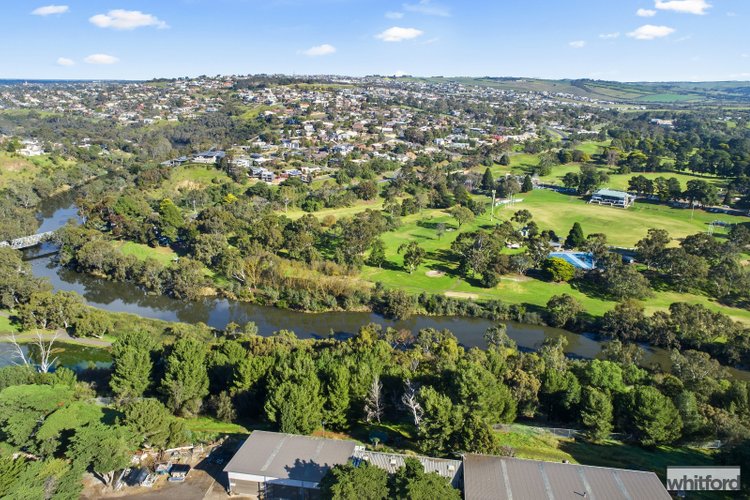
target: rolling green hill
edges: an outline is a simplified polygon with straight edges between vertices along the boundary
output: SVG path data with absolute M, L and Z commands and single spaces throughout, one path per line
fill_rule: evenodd
M 651 104 L 677 104 L 682 103 L 691 104 L 720 103 L 739 105 L 750 105 L 750 82 L 619 82 L 583 79 L 573 80 L 550 80 L 530 78 L 498 77 L 431 77 L 429 78 L 410 78 L 415 81 L 428 81 L 434 83 L 447 83 L 451 82 L 525 92 L 540 92 L 561 93 L 601 100 L 628 103 Z

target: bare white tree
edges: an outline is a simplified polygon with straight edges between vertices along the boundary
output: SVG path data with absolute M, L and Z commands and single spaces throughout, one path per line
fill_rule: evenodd
M 401 399 L 402 404 L 412 413 L 414 424 L 417 428 L 419 427 L 423 416 L 423 410 L 418 400 L 416 386 L 412 383 L 410 379 L 406 379 L 404 392 Z
M 373 381 L 365 401 L 365 413 L 367 422 L 371 422 L 374 418 L 380 424 L 383 413 L 382 398 L 382 392 L 383 386 L 379 379 L 379 375 L 376 375 L 373 379 Z
M 38 347 L 40 359 L 39 364 L 35 365 L 31 359 L 25 354 L 23 349 L 17 338 L 15 332 L 8 336 L 9 341 L 14 347 L 13 357 L 16 364 L 32 367 L 36 366 L 36 369 L 41 373 L 48 373 L 51 368 L 55 365 L 58 359 L 57 357 L 52 358 L 52 351 L 59 334 L 57 330 L 50 339 L 45 341 L 41 332 L 37 331 L 35 339 L 32 343 Z

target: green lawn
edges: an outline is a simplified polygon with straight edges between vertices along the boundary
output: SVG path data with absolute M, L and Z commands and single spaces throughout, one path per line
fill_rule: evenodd
M 26 157 L 1 151 L 0 154 L 0 188 L 6 187 L 18 182 L 33 182 L 37 176 L 42 175 L 48 169 L 65 169 L 75 165 L 75 161 L 71 160 L 59 159 L 57 164 L 52 162 L 50 155 L 42 155 L 34 157 Z
M 159 189 L 152 190 L 148 192 L 154 199 L 161 199 L 167 197 L 173 197 L 180 192 L 206 188 L 211 184 L 215 182 L 222 183 L 231 181 L 227 174 L 211 165 L 195 164 L 187 164 L 174 168 L 169 179 L 162 184 Z
M 320 221 L 327 216 L 331 215 L 338 219 L 344 217 L 352 216 L 357 213 L 362 212 L 368 209 L 377 210 L 381 210 L 383 201 L 380 197 L 377 200 L 367 201 L 360 200 L 350 207 L 332 208 L 319 210 L 313 213 Z M 291 219 L 297 219 L 308 213 L 298 208 L 291 208 L 286 212 L 282 210 L 278 213 L 285 215 Z
M 124 255 L 135 255 L 139 260 L 144 260 L 147 258 L 153 258 L 165 266 L 170 264 L 177 255 L 170 247 L 153 247 L 143 244 L 127 241 L 129 242 L 117 242 L 116 245 Z
M 600 315 L 613 307 L 614 302 L 586 295 L 566 283 L 556 284 L 516 275 L 504 277 L 496 288 L 489 289 L 476 286 L 457 275 L 458 262 L 453 260 L 449 250 L 459 231 L 454 220 L 443 210 L 425 210 L 420 214 L 404 217 L 402 226 L 394 231 L 383 234 L 387 262 L 380 268 L 365 266 L 360 276 L 371 282 L 381 282 L 388 287 L 399 288 L 415 294 L 423 292 L 452 295 L 459 298 L 498 299 L 508 302 L 542 306 L 554 295 L 568 293 L 580 300 L 589 314 Z M 652 227 L 667 229 L 673 237 L 681 237 L 704 230 L 708 222 L 718 219 L 736 222 L 738 217 L 710 214 L 697 209 L 691 221 L 691 210 L 674 209 L 659 205 L 638 204 L 634 207 L 626 210 L 587 204 L 578 198 L 544 190 L 537 190 L 518 196 L 523 200 L 511 208 L 496 208 L 495 220 L 508 220 L 516 210 L 528 209 L 542 229 L 553 229 L 563 239 L 575 220 L 580 222 L 586 234 L 600 232 L 607 233 L 611 244 L 632 247 Z M 721 311 L 737 320 L 750 323 L 750 311 L 722 306 L 705 296 L 661 290 L 645 302 L 647 312 L 666 309 L 673 302 L 684 301 L 703 304 L 713 310 Z M 415 240 L 428 254 L 421 266 L 410 275 L 403 268 L 403 258 L 397 251 L 401 243 Z M 491 227 L 490 214 L 486 213 L 460 228 L 461 232 L 473 231 L 480 227 Z M 450 229 L 440 240 L 432 227 L 441 221 Z M 439 276 L 428 276 L 428 272 L 442 272 Z
M 6 311 L 0 311 L 0 334 L 16 333 L 19 331 L 16 325 L 12 324 L 8 316 L 9 313 Z
M 618 246 L 631 247 L 646 234 L 648 228 L 662 228 L 668 230 L 673 237 L 679 238 L 706 230 L 710 221 L 719 220 L 733 223 L 746 222 L 744 218 L 723 214 L 715 214 L 702 211 L 673 208 L 661 204 L 637 203 L 629 209 L 619 209 L 587 203 L 575 196 L 569 196 L 546 190 L 537 190 L 517 196 L 523 198 L 523 202 L 516 204 L 514 210 L 523 208 L 531 211 L 537 224 L 544 229 L 553 229 L 559 235 L 564 237 L 574 222 L 580 222 L 586 234 L 599 232 L 607 234 L 609 243 Z M 510 216 L 510 209 L 504 208 L 507 212 L 506 216 Z
M 520 424 L 513 424 L 508 431 L 497 431 L 496 434 L 501 445 L 513 447 L 515 457 L 559 462 L 566 459 L 571 462 L 589 465 L 653 471 L 663 479 L 668 465 L 687 465 L 704 466 L 713 464 L 712 452 L 688 447 L 662 446 L 652 449 L 643 448 L 616 441 L 608 441 L 601 444 L 595 444 L 563 438 Z

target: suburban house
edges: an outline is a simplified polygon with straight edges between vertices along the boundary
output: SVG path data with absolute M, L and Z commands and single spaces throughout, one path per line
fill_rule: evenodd
M 193 162 L 197 163 L 208 164 L 215 164 L 219 162 L 225 155 L 225 151 L 213 150 L 202 152 L 196 154 L 193 158 Z
M 589 203 L 596 203 L 602 205 L 606 205 L 623 208 L 628 208 L 634 204 L 636 197 L 626 192 L 607 189 L 601 189 L 592 194 Z
M 428 473 L 436 473 L 445 478 L 456 488 L 462 491 L 465 500 L 525 500 L 574 498 L 631 500 L 636 499 L 667 500 L 671 497 L 655 473 L 641 471 L 522 459 L 489 455 L 467 454 L 458 459 L 444 459 L 420 456 L 414 456 Z M 350 462 L 356 467 L 365 462 L 394 474 L 403 465 L 407 455 L 369 451 L 354 441 L 329 439 L 254 430 L 223 470 L 227 473 L 229 493 L 255 496 L 266 499 L 282 498 L 307 499 L 320 497 L 319 483 L 332 467 Z

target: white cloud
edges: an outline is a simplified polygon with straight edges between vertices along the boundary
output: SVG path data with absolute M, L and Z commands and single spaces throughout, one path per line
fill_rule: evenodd
M 573 41 L 569 42 L 569 46 L 573 48 L 581 48 L 585 47 L 586 43 L 584 40 L 575 40 L 577 41 Z
M 655 7 L 660 10 L 667 10 L 682 13 L 686 13 L 700 15 L 706 14 L 706 10 L 712 6 L 705 0 L 656 0 Z
M 637 16 L 644 17 L 652 17 L 656 15 L 658 13 L 654 10 L 650 9 L 639 8 L 636 12 Z
M 667 36 L 675 32 L 675 29 L 667 26 L 659 26 L 646 24 L 627 34 L 630 37 L 640 40 L 650 40 Z
M 422 35 L 424 31 L 414 28 L 392 27 L 376 35 L 376 38 L 386 42 L 399 42 L 416 38 Z
M 301 52 L 303 54 L 309 56 L 322 56 L 332 54 L 336 52 L 336 48 L 329 44 L 321 44 L 323 45 L 314 46 Z
M 93 24 L 102 28 L 110 28 L 120 30 L 130 30 L 142 27 L 152 26 L 161 29 L 168 28 L 167 24 L 153 15 L 144 13 L 140 11 L 129 11 L 121 9 L 110 10 L 107 14 L 98 14 L 93 16 L 88 20 Z
M 59 14 L 67 13 L 69 10 L 69 6 L 65 5 L 50 5 L 37 8 L 31 12 L 32 15 L 45 16 Z
M 428 15 L 442 17 L 450 17 L 450 10 L 444 6 L 432 3 L 431 0 L 419 0 L 419 2 L 415 4 L 410 4 L 406 3 L 402 5 L 403 9 L 409 12 L 413 12 Z
M 385 17 L 388 19 L 400 19 L 404 17 L 404 15 L 402 12 L 394 11 L 389 11 L 385 13 Z
M 114 64 L 120 60 L 116 57 L 111 55 L 105 54 L 93 54 L 84 58 L 84 61 L 89 64 L 105 65 Z
M 59 57 L 57 60 L 57 64 L 61 66 L 71 66 L 75 65 L 75 63 L 72 59 L 63 57 Z
M 614 32 L 612 33 L 604 33 L 599 35 L 599 38 L 604 39 L 614 39 L 619 38 L 620 34 L 619 32 Z

